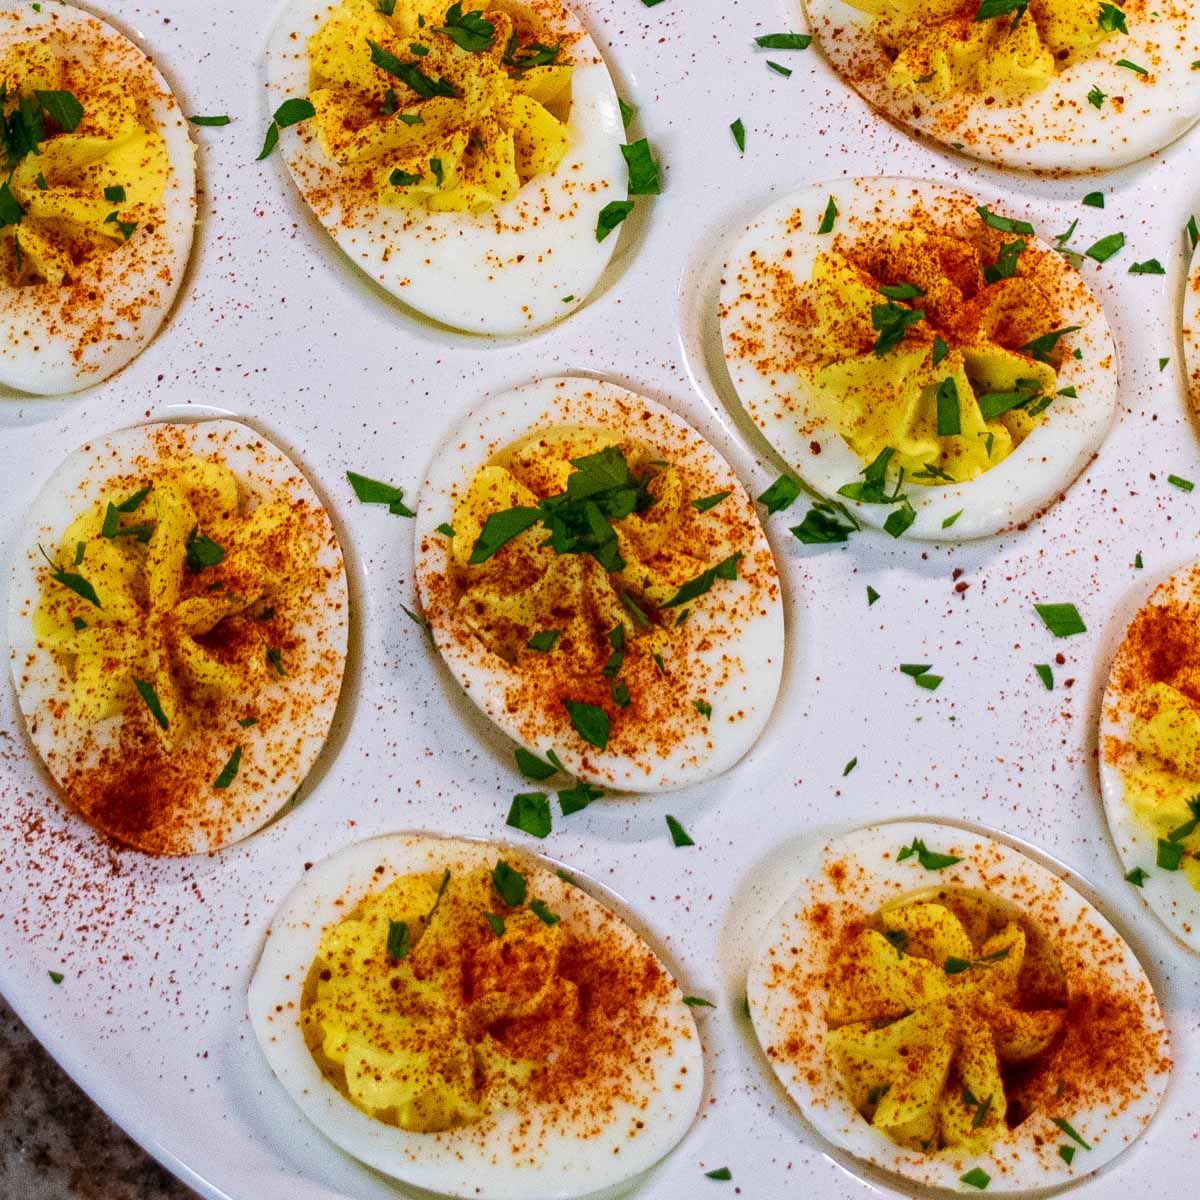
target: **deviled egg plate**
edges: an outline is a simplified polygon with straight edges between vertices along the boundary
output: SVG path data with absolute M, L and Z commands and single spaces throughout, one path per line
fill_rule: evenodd
M 696 1025 L 678 986 L 654 951 L 621 919 L 570 879 L 509 847 L 415 835 L 392 835 L 354 844 L 308 870 L 274 915 L 249 991 L 250 1021 L 273 1071 L 311 1123 L 347 1153 L 390 1176 L 444 1195 L 492 1200 L 564 1200 L 608 1189 L 646 1171 L 678 1142 L 694 1120 L 703 1090 L 703 1056 Z
M 1116 349 L 1103 309 L 1079 274 L 1035 233 L 1033 226 L 963 193 L 929 182 L 898 179 L 855 179 L 810 187 L 774 203 L 740 233 L 725 265 L 720 292 L 720 323 L 724 354 L 733 386 L 749 414 L 784 460 L 819 492 L 863 522 L 899 536 L 944 540 L 982 537 L 1025 522 L 1057 500 L 1096 452 L 1113 420 L 1117 395 Z
M 3 179 L 0 183 L 0 385 L 36 394 L 66 393 L 110 376 L 142 351 L 165 319 L 182 280 L 191 247 L 196 209 L 194 153 L 186 122 L 167 83 L 143 52 L 115 29 L 87 12 L 59 3 L 0 6 L 0 103 Z
M 347 652 L 348 600 L 344 563 L 332 523 L 310 484 L 287 456 L 254 430 L 233 420 L 211 420 L 185 424 L 146 424 L 96 439 L 71 455 L 51 477 L 30 507 L 12 568 L 8 623 L 12 675 L 29 736 L 63 795 L 95 828 L 119 841 L 157 855 L 214 851 L 255 831 L 277 813 L 301 785 L 328 735 L 339 695 Z
M 915 1182 L 961 1192 L 1015 1193 L 1059 1187 L 1100 1169 L 1135 1141 L 1159 1107 L 1171 1069 L 1167 1031 L 1151 984 L 1129 946 L 1103 916 L 1062 879 L 1020 851 L 977 833 L 941 823 L 908 821 L 864 828 L 829 842 L 806 864 L 810 869 L 767 930 L 748 979 L 748 1002 L 756 1035 L 782 1084 L 821 1135 L 856 1158 Z
M 372 0 L 291 0 L 272 35 L 267 58 L 271 104 L 304 101 L 312 115 L 282 128 L 279 145 L 302 196 L 350 259 L 405 304 L 449 326 L 476 333 L 509 334 L 531 331 L 559 319 L 584 302 L 599 280 L 619 239 L 598 228 L 601 209 L 625 198 L 624 131 L 613 83 L 594 41 L 569 10 L 554 0 L 475 9 L 438 0 L 401 0 L 386 12 Z
M 783 622 L 779 581 L 770 549 L 751 501 L 727 462 L 699 433 L 659 404 L 617 386 L 587 378 L 548 378 L 492 397 L 468 415 L 439 448 L 420 495 L 416 523 L 417 583 L 434 642 L 470 698 L 510 737 L 591 783 L 650 793 L 709 779 L 737 762 L 759 736 L 774 705 L 783 665 Z
M 975 157 L 1019 168 L 1053 171 L 1107 170 L 1148 156 L 1176 139 L 1200 117 L 1200 80 L 1193 66 L 1200 56 L 1200 10 L 1186 0 L 1123 0 L 1119 3 L 1076 0 L 805 0 L 812 29 L 836 71 L 875 107 L 898 122 Z
M 1131 883 L 1140 888 L 1147 903 L 1183 942 L 1200 951 L 1200 566 L 1192 565 L 1160 583 L 1132 620 L 1117 651 L 1102 703 L 1100 726 L 1100 775 L 1109 828 Z

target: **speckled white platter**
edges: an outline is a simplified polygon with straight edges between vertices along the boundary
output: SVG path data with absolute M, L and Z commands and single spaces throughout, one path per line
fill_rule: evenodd
M 463 697 L 401 605 L 414 606 L 411 523 L 353 500 L 346 468 L 417 490 L 435 445 L 478 398 L 547 374 L 595 373 L 665 403 L 711 440 L 756 495 L 781 468 L 735 400 L 720 358 L 716 316 L 719 270 L 736 231 L 775 197 L 815 181 L 870 173 L 930 177 L 986 196 L 1054 235 L 1079 218 L 1075 247 L 1123 230 L 1129 245 L 1106 264 L 1083 267 L 1110 315 L 1122 359 L 1121 411 L 1097 458 L 1048 514 L 1022 531 L 951 548 L 862 533 L 844 547 L 803 548 L 788 533 L 803 504 L 766 522 L 781 570 L 789 642 L 779 702 L 757 747 L 725 777 L 680 793 L 595 803 L 535 847 L 624 897 L 687 991 L 718 1003 L 697 1013 L 707 1055 L 706 1101 L 692 1133 L 633 1193 L 642 1200 L 698 1195 L 850 1200 L 910 1194 L 842 1158 L 806 1126 L 760 1056 L 741 1008 L 747 968 L 770 918 L 793 888 L 798 850 L 850 827 L 895 817 L 952 817 L 1002 830 L 1068 865 L 1146 965 L 1167 1016 L 1176 1068 L 1160 1114 L 1129 1153 L 1069 1194 L 1095 1200 L 1188 1194 L 1195 1171 L 1195 1081 L 1200 1068 L 1198 965 L 1134 895 L 1106 831 L 1094 758 L 1098 705 L 1110 658 L 1145 583 L 1131 564 L 1139 551 L 1154 577 L 1195 558 L 1200 498 L 1167 485 L 1168 473 L 1200 480 L 1196 435 L 1183 391 L 1179 329 L 1187 214 L 1200 206 L 1199 130 L 1158 158 L 1086 181 L 1033 179 L 987 167 L 913 141 L 873 114 L 812 49 L 799 53 L 755 50 L 756 35 L 804 28 L 796 2 L 584 0 L 578 13 L 608 57 L 621 95 L 640 108 L 630 136 L 649 135 L 664 166 L 664 195 L 639 201 L 592 303 L 531 339 L 486 343 L 420 324 L 354 270 L 299 201 L 281 159 L 255 164 L 268 116 L 262 60 L 277 8 L 222 0 L 177 0 L 169 5 L 105 2 L 102 15 L 147 44 L 189 113 L 230 113 L 230 126 L 195 131 L 203 192 L 194 258 L 173 316 L 147 350 L 110 383 L 63 402 L 0 396 L 0 546 L 6 559 L 20 539 L 21 513 L 64 456 L 88 437 L 147 418 L 210 406 L 249 420 L 293 456 L 329 503 L 347 559 L 354 605 L 347 684 L 332 738 L 293 811 L 261 833 L 214 858 L 156 862 L 102 845 L 59 805 L 25 741 L 11 689 L 0 691 L 0 989 L 73 1075 L 137 1138 L 206 1197 L 222 1200 L 372 1200 L 406 1194 L 339 1153 L 306 1124 L 262 1060 L 247 1020 L 245 992 L 270 914 L 305 866 L 359 838 L 405 829 L 498 838 L 518 778 L 508 744 Z M 1033 602 L 1077 603 L 1089 632 L 1057 642 L 1036 618 Z M 933 693 L 916 688 L 898 664 L 928 661 L 946 681 Z M 676 815 L 698 845 L 673 849 L 664 814 Z M 1167 276 L 1128 276 L 1129 264 L 1158 257 Z M 727 131 L 736 117 L 747 129 L 744 157 Z M 1053 666 L 1055 691 L 1039 683 L 1033 664 Z M 710 1184 L 702 1173 L 726 1165 L 734 1182 Z M 1101 188 L 1106 209 L 1081 207 L 1082 195 Z M 794 69 L 789 79 L 769 71 L 767 57 Z

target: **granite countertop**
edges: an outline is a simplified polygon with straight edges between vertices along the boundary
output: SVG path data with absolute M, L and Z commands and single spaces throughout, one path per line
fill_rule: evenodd
M 13 1200 L 197 1200 L 194 1193 L 176 1180 L 123 1134 L 80 1090 L 43 1049 L 0 996 L 0 1196 Z

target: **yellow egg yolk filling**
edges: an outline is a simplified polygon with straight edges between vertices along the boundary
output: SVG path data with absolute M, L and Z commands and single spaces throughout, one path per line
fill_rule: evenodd
M 89 72 L 86 66 L 58 56 L 36 42 L 12 47 L 0 62 L 0 114 L 18 139 L 7 138 L 6 196 L 0 192 L 0 283 L 9 286 L 39 284 L 64 285 L 89 260 L 116 250 L 142 226 L 156 226 L 164 217 L 163 195 L 172 169 L 167 150 L 139 81 Z M 70 96 L 63 108 L 54 97 Z
M 1003 1069 L 1033 1062 L 1053 1044 L 1065 1022 L 1065 986 L 1056 976 L 1057 961 L 1037 962 L 1048 951 L 1031 946 L 1022 923 L 992 909 L 978 893 L 963 892 L 930 900 L 918 896 L 889 904 L 842 948 L 829 985 L 827 1052 L 853 1105 L 875 1128 L 905 1148 L 933 1153 L 941 1149 L 982 1154 L 1008 1133 L 1009 1104 Z M 1051 995 L 1064 1006 L 1029 1008 L 1024 998 L 1031 989 L 1041 1004 Z M 1030 974 L 1039 978 L 1030 990 Z
M 253 696 L 268 680 L 287 673 L 288 648 L 271 642 L 278 609 L 304 599 L 315 551 L 292 503 L 281 498 L 244 512 L 236 476 L 223 464 L 192 456 L 128 478 L 71 522 L 46 573 L 33 621 L 36 637 L 62 660 L 71 680 L 70 712 L 82 722 L 92 723 L 135 711 L 143 714 L 168 748 L 195 722 L 203 725 L 207 698 Z
M 1193 888 L 1200 892 L 1200 703 L 1169 682 L 1158 681 L 1143 686 L 1132 702 L 1133 714 L 1120 766 L 1124 787 L 1124 800 L 1138 822 L 1158 839 L 1157 865 L 1166 870 L 1181 870 Z M 1194 686 L 1198 679 L 1178 680 L 1174 682 Z M 1186 674 L 1195 675 L 1194 666 Z
M 979 0 L 846 0 L 854 7 L 875 17 L 872 29 L 893 60 L 889 80 L 896 89 L 936 101 L 958 93 L 984 93 L 1014 99 L 1043 91 L 1061 70 L 1093 57 L 1104 40 L 1125 25 L 1122 11 L 1093 0 L 1032 0 L 1024 10 L 1012 9 L 990 18 Z
M 495 873 L 479 869 L 456 875 L 434 872 L 406 875 L 363 898 L 348 916 L 325 930 L 302 993 L 301 1022 L 307 1046 L 327 1079 L 354 1105 L 373 1118 L 412 1132 L 433 1132 L 473 1123 L 491 1112 L 516 1105 L 529 1090 L 531 1077 L 547 1060 L 516 1051 L 523 1023 L 546 1031 L 568 1030 L 579 1013 L 578 987 L 559 972 L 564 930 L 558 917 L 520 888 L 520 903 L 512 907 L 498 894 Z
M 541 433 L 507 449 L 478 471 L 454 507 L 451 569 L 459 593 L 458 610 L 467 627 L 492 651 L 513 664 L 533 656 L 569 663 L 572 674 L 618 677 L 624 655 L 664 655 L 687 605 L 671 603 L 683 587 L 718 561 L 728 562 L 730 579 L 735 571 L 714 513 L 707 520 L 693 502 L 694 481 L 687 474 L 610 430 L 563 427 Z M 644 507 L 610 523 L 616 558 L 603 564 L 590 553 L 558 553 L 540 524 L 522 533 L 484 562 L 471 562 L 488 517 L 515 508 L 535 508 L 543 499 L 566 494 L 582 460 L 616 451 L 634 478 L 644 481 Z M 557 635 L 547 647 L 539 649 L 538 636 Z
M 1041 421 L 1057 392 L 1056 343 L 1039 347 L 1037 339 L 1053 333 L 1059 315 L 1037 282 L 1019 273 L 1024 239 L 1005 240 L 1003 248 L 917 226 L 887 235 L 872 250 L 835 249 L 817 254 L 806 296 L 806 375 L 820 411 L 865 464 L 891 450 L 890 467 L 904 469 L 906 482 L 930 486 L 970 481 L 1004 460 Z
M 499 8 L 464 12 L 461 3 L 448 9 L 429 0 L 399 0 L 389 17 L 371 0 L 344 0 L 308 42 L 312 102 L 318 134 L 325 152 L 342 166 L 362 169 L 382 206 L 479 213 L 513 198 L 529 179 L 555 170 L 567 150 L 572 71 L 560 44 L 546 45 L 525 17 Z

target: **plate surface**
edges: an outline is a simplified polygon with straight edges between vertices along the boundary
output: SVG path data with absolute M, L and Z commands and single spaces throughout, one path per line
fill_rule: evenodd
M 1 544 L 6 559 L 18 541 L 23 510 L 65 455 L 91 436 L 153 416 L 219 410 L 250 421 L 296 458 L 330 505 L 349 566 L 354 612 L 346 690 L 330 744 L 290 814 L 247 842 L 210 859 L 154 861 L 101 844 L 59 805 L 28 747 L 9 685 L 0 690 L 0 990 L 73 1075 L 122 1125 L 205 1196 L 222 1200 L 366 1200 L 407 1194 L 338 1153 L 303 1121 L 262 1060 L 247 1021 L 245 992 L 269 916 L 309 863 L 364 836 L 409 829 L 501 839 L 511 794 L 524 789 L 507 744 L 469 704 L 401 605 L 414 606 L 411 523 L 353 500 L 346 469 L 417 489 L 446 430 L 484 395 L 548 374 L 598 374 L 665 403 L 712 440 L 757 495 L 781 468 L 735 401 L 720 359 L 715 316 L 720 264 L 738 230 L 774 197 L 817 180 L 876 173 L 932 177 L 995 200 L 1053 234 L 1079 220 L 1075 247 L 1122 230 L 1129 245 L 1106 264 L 1083 266 L 1108 311 L 1122 356 L 1121 413 L 1098 456 L 1055 508 L 1020 533 L 949 548 L 862 533 L 844 547 L 804 548 L 788 534 L 803 505 L 766 522 L 783 580 L 789 641 L 780 700 L 758 746 L 717 782 L 665 796 L 597 802 L 535 847 L 625 897 L 678 972 L 685 991 L 718 1003 L 697 1013 L 707 1052 L 706 1102 L 691 1135 L 632 1194 L 670 1200 L 710 1187 L 701 1173 L 728 1165 L 743 1195 L 775 1200 L 801 1192 L 832 1200 L 908 1194 L 840 1159 L 807 1127 L 760 1057 L 740 1007 L 754 942 L 794 885 L 802 845 L 865 822 L 920 816 L 976 821 L 1033 844 L 1093 884 L 1100 909 L 1127 935 L 1153 978 L 1170 1027 L 1176 1070 L 1161 1113 L 1135 1148 L 1073 1194 L 1097 1200 L 1187 1193 L 1196 1152 L 1193 1083 L 1200 1066 L 1197 960 L 1171 938 L 1127 883 L 1105 827 L 1094 758 L 1100 691 L 1126 619 L 1155 577 L 1194 558 L 1200 496 L 1167 485 L 1168 473 L 1200 480 L 1195 430 L 1183 390 L 1179 322 L 1189 212 L 1200 205 L 1197 130 L 1158 158 L 1105 176 L 1044 181 L 975 165 L 911 138 L 873 115 L 818 54 L 756 51 L 756 35 L 804 28 L 798 4 L 585 0 L 578 12 L 609 58 L 621 95 L 639 108 L 630 136 L 649 136 L 664 166 L 664 195 L 639 200 L 597 295 L 570 319 L 526 340 L 483 342 L 420 324 L 354 270 L 299 201 L 280 158 L 255 164 L 268 116 L 261 62 L 276 11 L 223 0 L 178 0 L 167 8 L 105 0 L 101 14 L 148 46 L 189 113 L 232 115 L 230 126 L 196 130 L 203 194 L 194 258 L 173 317 L 142 356 L 110 383 L 65 400 L 0 399 Z M 1057 642 L 1035 616 L 1033 602 L 1075 602 L 1089 631 Z M 946 681 L 930 694 L 896 669 L 928 661 Z M 663 821 L 671 812 L 698 845 L 674 850 Z M 1127 275 L 1129 264 L 1158 257 L 1166 277 Z M 746 126 L 744 157 L 727 130 L 736 117 Z M 1053 666 L 1053 693 L 1034 674 L 1038 662 Z M 1094 189 L 1106 193 L 1104 211 L 1079 204 Z M 794 69 L 788 79 L 767 69 L 768 57 Z

